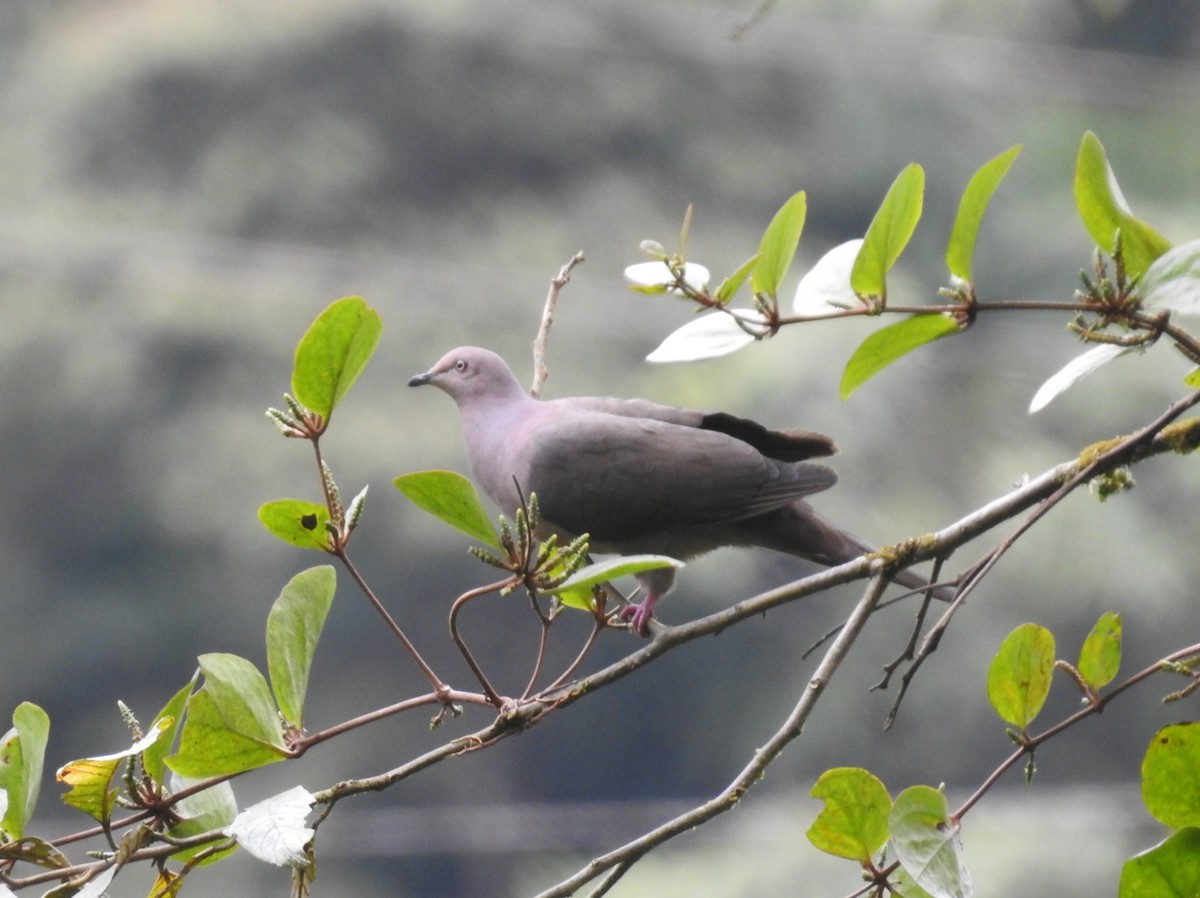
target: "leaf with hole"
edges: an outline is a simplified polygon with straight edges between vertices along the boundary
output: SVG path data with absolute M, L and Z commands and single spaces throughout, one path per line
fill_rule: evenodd
M 325 506 L 299 499 L 284 499 L 264 503 L 258 510 L 259 520 L 268 531 L 280 539 L 298 547 L 327 551 L 330 546 L 330 535 L 327 526 L 330 520 L 329 512 Z

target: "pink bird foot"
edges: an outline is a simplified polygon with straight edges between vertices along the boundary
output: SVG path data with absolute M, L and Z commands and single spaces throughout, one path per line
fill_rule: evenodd
M 649 622 L 652 618 L 654 606 L 659 596 L 649 592 L 641 603 L 631 602 L 621 609 L 618 616 L 621 621 L 628 622 L 632 631 L 642 637 L 648 637 L 647 627 Z

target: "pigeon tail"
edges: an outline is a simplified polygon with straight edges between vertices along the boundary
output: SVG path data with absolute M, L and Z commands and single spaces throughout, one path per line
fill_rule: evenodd
M 804 500 L 796 500 L 786 507 L 744 522 L 751 544 L 802 557 L 826 566 L 833 566 L 847 562 L 878 550 L 873 545 L 834 524 L 817 512 Z M 892 581 L 909 589 L 922 590 L 930 585 L 929 581 L 912 571 L 905 569 L 892 574 Z M 956 593 L 952 588 L 943 586 L 934 589 L 933 597 L 941 601 L 952 601 Z

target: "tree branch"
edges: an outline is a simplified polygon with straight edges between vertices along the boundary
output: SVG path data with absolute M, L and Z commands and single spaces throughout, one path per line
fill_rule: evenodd
M 559 292 L 569 281 L 572 270 L 579 264 L 586 260 L 583 251 L 578 251 L 560 270 L 557 276 L 551 280 L 539 328 L 533 344 L 534 378 L 529 394 L 537 399 L 548 375 L 545 359 L 546 342 L 549 330 L 553 322 L 553 315 Z

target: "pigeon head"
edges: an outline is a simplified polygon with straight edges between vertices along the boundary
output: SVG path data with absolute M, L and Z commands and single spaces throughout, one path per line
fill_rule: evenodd
M 448 394 L 460 407 L 478 402 L 499 400 L 525 395 L 514 374 L 501 357 L 491 351 L 476 347 L 459 347 L 447 353 L 428 371 L 414 376 L 407 382 L 410 387 L 432 384 Z

